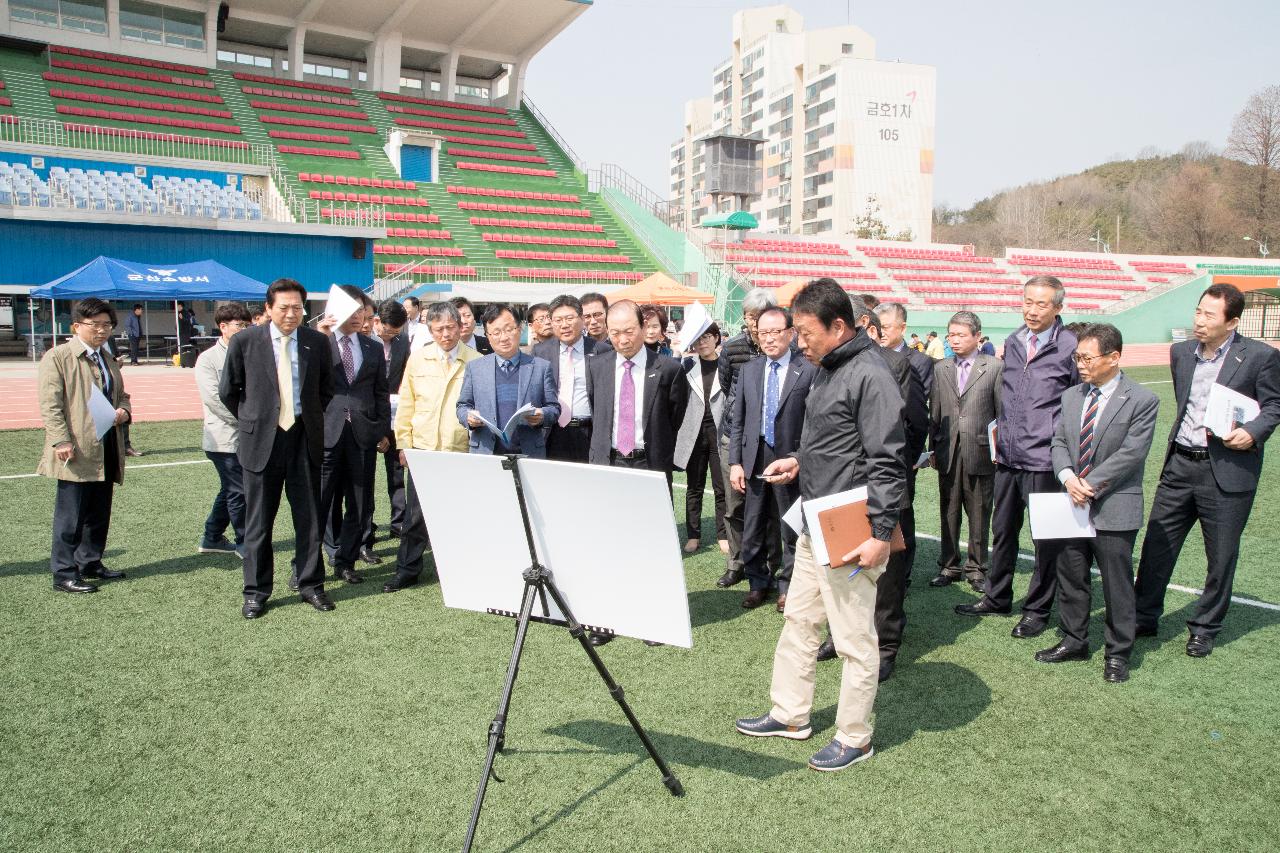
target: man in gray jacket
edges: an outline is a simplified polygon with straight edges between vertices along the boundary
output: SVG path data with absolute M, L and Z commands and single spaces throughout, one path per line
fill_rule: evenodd
M 242 303 L 232 302 L 218 307 L 214 314 L 214 322 L 222 336 L 198 357 L 195 368 L 195 377 L 203 408 L 202 448 L 218 472 L 220 487 L 205 525 L 205 531 L 198 549 L 198 553 L 233 553 L 243 559 L 243 542 L 245 530 L 245 504 L 241 466 L 237 456 L 238 442 L 237 419 L 219 399 L 219 388 L 230 338 L 251 324 L 250 312 Z M 224 536 L 229 524 L 236 536 L 234 545 Z
M 1024 325 L 1007 338 L 1004 349 L 1000 415 L 997 422 L 997 467 L 995 475 L 991 557 L 984 596 L 974 604 L 957 605 L 955 612 L 970 616 L 1011 615 L 1014 576 L 1024 515 L 1031 493 L 1056 491 L 1059 485 L 1052 472 L 1050 445 L 1061 414 L 1061 400 L 1065 391 L 1079 381 L 1074 359 L 1076 338 L 1059 319 L 1066 292 L 1061 282 L 1054 276 L 1035 276 L 1024 284 Z M 1036 543 L 1034 567 L 1021 619 L 1011 634 L 1018 639 L 1038 637 L 1047 627 L 1056 588 L 1056 567 L 1061 545 L 1060 539 Z
M 1128 662 L 1136 634 L 1133 552 L 1136 535 L 1143 522 L 1143 476 L 1154 433 L 1159 403 L 1157 395 L 1123 375 L 1119 367 L 1123 342 L 1120 331 L 1110 324 L 1095 324 L 1081 331 L 1075 359 L 1084 382 L 1063 394 L 1062 413 L 1051 447 L 1054 472 L 1076 506 L 1087 506 L 1097 537 L 1066 540 L 1057 565 L 1059 609 L 1063 638 L 1056 646 L 1036 653 L 1036 660 L 1046 663 L 1088 659 L 1087 631 L 1091 605 L 1091 567 L 1096 561 L 1101 575 L 1105 605 L 1105 680 L 1114 684 L 1129 680 Z
M 810 758 L 809 767 L 823 771 L 839 771 L 873 755 L 870 719 L 878 684 L 880 655 L 875 623 L 876 583 L 888 564 L 891 536 L 898 522 L 906 486 L 903 419 L 904 401 L 879 352 L 879 346 L 858 329 L 847 293 L 832 279 L 818 279 L 799 292 L 793 303 L 794 322 L 804 356 L 819 367 L 808 395 L 801 444 L 796 454 L 775 460 L 760 473 L 771 485 L 800 481 L 802 499 L 810 500 L 865 485 L 871 537 L 849 553 L 831 556 L 841 567 L 817 564 L 809 531 L 799 537 L 781 637 L 774 658 L 770 711 L 758 717 L 739 719 L 735 728 L 744 735 L 807 739 L 812 733 L 810 717 L 814 696 L 816 659 L 824 624 L 828 622 L 843 668 L 834 739 Z

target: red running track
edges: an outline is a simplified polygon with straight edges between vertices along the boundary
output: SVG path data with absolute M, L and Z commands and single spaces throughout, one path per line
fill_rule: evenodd
M 194 370 L 169 367 L 142 366 L 122 368 L 125 386 L 130 395 L 134 420 L 139 422 L 201 419 L 203 414 L 194 378 Z M 0 429 L 38 428 L 43 426 L 39 411 L 35 368 L 20 369 L 13 367 L 0 372 Z

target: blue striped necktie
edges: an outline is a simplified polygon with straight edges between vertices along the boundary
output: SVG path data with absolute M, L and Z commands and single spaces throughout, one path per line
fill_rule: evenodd
M 1091 472 L 1094 453 L 1094 429 L 1101 397 L 1101 389 L 1093 387 L 1087 400 L 1080 433 L 1080 468 L 1079 477 L 1083 479 Z
M 770 370 L 767 383 L 765 409 L 764 438 L 767 445 L 772 448 L 775 443 L 775 424 L 779 403 L 779 369 L 780 365 L 778 361 L 772 360 L 769 363 Z

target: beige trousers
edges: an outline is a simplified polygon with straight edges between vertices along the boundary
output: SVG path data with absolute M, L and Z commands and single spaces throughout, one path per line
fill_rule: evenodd
M 809 535 L 801 534 L 797 544 L 793 573 L 786 602 L 784 626 L 775 653 L 771 692 L 772 717 L 785 725 L 802 726 L 809 724 L 815 689 L 816 655 L 823 638 L 824 625 L 829 624 L 835 648 L 843 664 L 841 686 L 836 719 L 836 739 L 847 746 L 862 747 L 870 742 L 872 734 L 870 719 L 877 690 L 880 658 L 874 619 L 877 581 L 885 569 L 885 564 L 861 571 L 850 580 L 851 566 L 834 569 L 816 564 Z

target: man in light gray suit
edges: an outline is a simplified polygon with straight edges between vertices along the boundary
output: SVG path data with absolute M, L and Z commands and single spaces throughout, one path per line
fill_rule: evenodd
M 195 378 L 203 409 L 202 449 L 214 465 L 219 477 L 220 486 L 205 524 L 205 530 L 198 549 L 198 553 L 233 553 L 243 559 L 245 528 L 245 503 L 242 468 L 237 457 L 238 443 L 238 420 L 219 399 L 219 387 L 226 359 L 228 344 L 233 336 L 251 325 L 251 316 L 245 305 L 238 302 L 230 302 L 216 308 L 213 319 L 221 334 L 220 338 L 196 359 Z M 229 524 L 234 532 L 235 543 L 228 541 L 224 534 Z
M 932 464 L 938 470 L 941 518 L 941 537 L 938 575 L 930 581 L 930 587 L 946 587 L 964 575 L 975 590 L 982 592 L 987 568 L 989 533 L 995 471 L 987 426 L 998 417 L 1002 387 L 1000 359 L 979 353 L 981 323 L 976 313 L 960 310 L 949 320 L 947 339 L 955 357 L 935 362 L 930 403 L 930 458 L 920 458 L 917 468 Z M 962 507 L 968 520 L 968 552 L 962 568 L 959 547 Z
M 1036 660 L 1046 663 L 1088 659 L 1087 631 L 1091 604 L 1091 565 L 1096 561 L 1102 578 L 1106 615 L 1104 680 L 1115 684 L 1129 678 L 1128 661 L 1137 630 L 1132 548 L 1143 521 L 1143 475 L 1154 432 L 1159 402 L 1156 394 L 1129 379 L 1119 369 L 1123 337 L 1112 324 L 1094 324 L 1081 331 L 1075 358 L 1083 382 L 1065 391 L 1062 402 L 1062 415 L 1050 446 L 1054 472 L 1076 506 L 1087 506 L 1097 537 L 1066 540 L 1057 564 L 1059 612 L 1063 638 L 1056 646 L 1036 653 Z
M 560 412 L 556 388 L 548 361 L 521 352 L 519 348 L 520 324 L 514 309 L 509 305 L 500 303 L 489 306 L 482 318 L 493 350 L 490 354 L 467 363 L 456 410 L 458 421 L 470 429 L 469 452 L 473 454 L 523 454 L 533 458 L 546 458 L 546 432 L 542 425 L 556 422 Z M 486 426 L 480 415 L 502 430 L 515 413 L 526 404 L 534 406 L 512 428 L 505 441 Z

